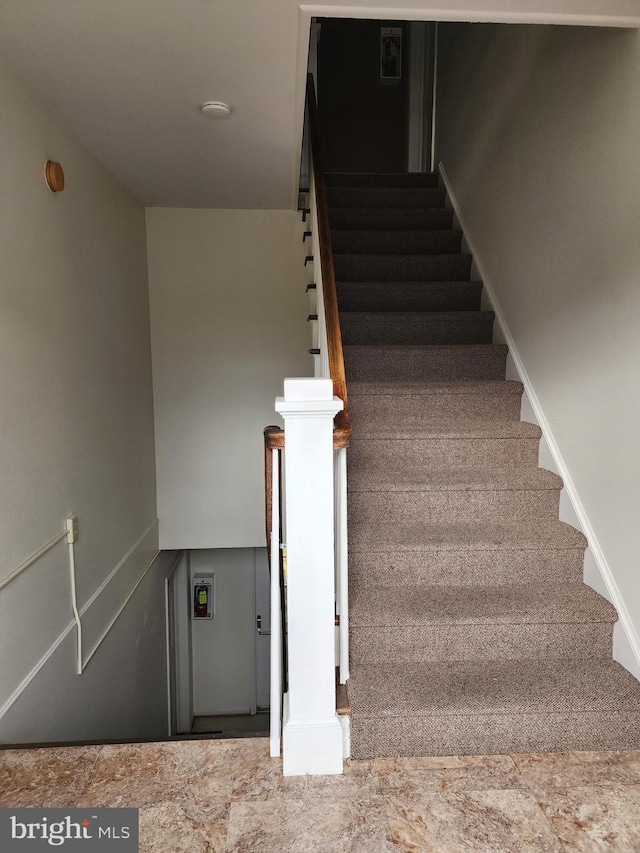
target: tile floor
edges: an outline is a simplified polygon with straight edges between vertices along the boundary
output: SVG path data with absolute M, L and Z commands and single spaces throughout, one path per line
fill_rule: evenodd
M 146 853 L 306 853 L 465 852 L 559 853 L 563 851 L 633 853 L 640 851 L 640 751 L 396 759 L 347 762 L 344 776 L 282 778 L 280 761 L 269 759 L 267 739 L 251 738 L 0 751 L 0 806 L 136 806 L 140 808 L 140 850 Z

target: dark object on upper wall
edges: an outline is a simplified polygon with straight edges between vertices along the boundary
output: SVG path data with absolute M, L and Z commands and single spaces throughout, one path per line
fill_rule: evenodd
M 381 85 L 398 85 L 402 77 L 402 38 L 403 32 L 402 27 L 392 27 L 384 26 L 380 28 L 380 81 Z

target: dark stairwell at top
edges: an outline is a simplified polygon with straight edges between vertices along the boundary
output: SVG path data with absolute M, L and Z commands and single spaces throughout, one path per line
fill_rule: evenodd
M 581 533 L 558 520 L 560 477 L 537 467 L 540 428 L 520 421 L 521 384 L 505 380 L 506 347 L 492 344 L 493 313 L 480 310 L 481 282 L 470 281 L 471 257 L 461 253 L 461 232 L 452 227 L 452 211 L 445 209 L 445 195 L 435 175 L 327 175 L 334 259 L 353 433 L 348 456 L 351 663 L 352 755 L 357 757 L 640 748 L 640 684 L 611 658 L 615 608 L 581 582 L 585 540 Z

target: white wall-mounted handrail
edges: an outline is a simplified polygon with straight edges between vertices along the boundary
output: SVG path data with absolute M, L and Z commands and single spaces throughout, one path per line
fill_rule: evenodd
M 152 558 L 123 603 L 87 656 L 83 660 L 82 625 L 82 617 L 117 573 L 148 535 L 158 524 L 157 517 L 136 541 L 85 604 L 79 609 L 77 599 L 75 554 L 74 547 L 75 538 L 70 537 L 69 526 L 61 533 L 56 536 L 0 581 L 0 591 L 5 588 L 31 566 L 66 538 L 68 547 L 69 572 L 71 607 L 77 634 L 76 657 L 76 674 L 81 675 L 123 611 L 161 551 L 156 549 Z
M 4 589 L 8 585 L 38 560 L 51 550 L 57 544 L 67 537 L 67 529 L 56 536 L 19 566 L 0 581 L 0 590 Z
M 70 587 L 71 605 L 77 632 L 76 661 L 76 673 L 81 675 L 83 670 L 82 653 L 82 625 L 77 603 L 74 543 L 74 539 L 69 537 L 69 526 L 64 531 L 56 536 L 8 575 L 0 581 L 0 590 L 4 589 L 14 580 L 63 540 L 67 539 L 70 579 Z
M 75 560 L 74 544 L 73 540 L 69 540 L 68 545 L 70 576 L 70 587 L 72 610 L 76 627 L 77 638 L 76 653 L 76 674 L 81 675 L 83 671 L 82 644 L 82 625 L 77 603 L 76 579 Z

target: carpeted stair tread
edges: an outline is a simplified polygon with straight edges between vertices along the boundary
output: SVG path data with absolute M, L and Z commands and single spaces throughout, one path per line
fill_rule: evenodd
M 328 202 L 331 208 L 346 207 L 382 207 L 405 208 L 431 208 L 444 207 L 445 197 L 444 189 L 438 187 L 434 188 L 410 187 L 337 187 L 327 186 L 326 191 Z
M 603 622 L 615 623 L 617 616 L 615 608 L 600 595 L 582 583 L 577 581 L 570 584 L 546 585 L 542 588 L 540 584 L 467 587 L 422 586 L 416 587 L 400 587 L 392 592 L 386 587 L 361 589 L 350 601 L 350 627 L 377 627 L 424 626 L 436 624 L 492 625 Z
M 542 432 L 537 425 L 521 421 L 472 419 L 462 422 L 434 415 L 432 420 L 426 420 L 418 427 L 411 429 L 400 423 L 394 428 L 383 426 L 377 429 L 375 423 L 369 422 L 358 425 L 352 443 L 361 443 L 371 439 L 394 439 L 411 440 L 434 439 L 478 439 L 539 438 Z
M 487 344 L 469 345 L 430 345 L 416 346 L 394 345 L 347 345 L 343 348 L 347 381 L 388 381 L 427 380 L 436 381 L 491 380 L 503 379 L 505 375 L 507 347 L 503 345 Z
M 334 253 L 333 260 L 336 280 L 365 281 L 377 280 L 382 281 L 457 281 L 469 279 L 471 268 L 471 255 L 463 253 L 429 254 Z
M 395 396 L 423 396 L 476 395 L 496 394 L 521 396 L 525 387 L 521 382 L 512 380 L 464 381 L 424 381 L 417 380 L 394 382 L 392 388 L 388 383 L 377 381 L 354 381 L 349 383 L 349 400 L 359 397 L 384 396 L 391 394 Z
M 361 229 L 365 228 L 395 230 L 415 229 L 419 228 L 424 230 L 435 229 L 444 229 L 453 227 L 453 210 L 442 207 L 425 207 L 393 207 L 349 206 L 335 207 L 330 210 L 330 223 L 332 228 L 341 229 Z
M 350 654 L 352 667 L 357 668 L 361 662 L 369 664 L 394 662 L 399 666 L 409 663 L 440 662 L 451 660 L 530 660 L 542 658 L 555 659 L 560 666 L 568 658 L 610 658 L 614 625 L 612 621 L 582 621 L 533 622 L 519 621 L 501 623 L 483 622 L 472 623 L 456 622 L 434 622 L 416 625 L 370 626 L 350 626 L 351 634 Z
M 455 438 L 445 438 L 437 436 L 418 438 L 409 434 L 379 438 L 374 432 L 361 440 L 360 425 L 352 419 L 352 425 L 357 437 L 351 439 L 348 456 L 349 464 L 354 467 L 363 467 L 371 465 L 377 468 L 382 464 L 390 469 L 403 468 L 410 464 L 421 467 L 461 469 L 498 467 L 516 469 L 521 467 L 532 468 L 538 467 L 540 433 L 526 437 L 492 437 L 484 438 L 459 436 Z
M 331 233 L 332 250 L 334 254 L 350 253 L 373 254 L 451 254 L 460 253 L 462 232 L 455 229 L 408 230 L 368 229 L 334 229 Z
M 330 172 L 324 174 L 326 186 L 337 187 L 437 187 L 439 183 L 439 175 L 435 172 L 429 173 L 425 172 L 407 173 L 344 173 Z
M 499 550 L 456 551 L 431 549 L 410 552 L 384 551 L 351 551 L 349 558 L 349 579 L 350 595 L 356 595 L 358 590 L 373 587 L 386 587 L 390 596 L 395 589 L 405 586 L 441 586 L 461 588 L 462 596 L 466 587 L 538 584 L 539 585 L 583 582 L 584 542 L 564 549 L 538 549 L 522 550 L 516 546 Z
M 458 717 L 418 717 L 409 728 L 398 718 L 386 722 L 378 719 L 368 720 L 364 734 L 352 719 L 352 758 L 365 759 L 376 757 L 418 756 L 514 754 L 521 753 L 603 750 L 624 750 L 640 748 L 640 713 L 633 711 L 613 712 L 570 712 L 554 713 L 495 715 L 476 715 L 466 719 L 464 727 L 460 727 Z
M 426 716 L 431 715 L 453 715 L 461 717 L 479 714 L 507 714 L 611 712 L 628 711 L 640 712 L 640 684 L 614 660 L 577 658 L 565 661 L 561 667 L 556 660 L 450 661 L 443 663 L 406 663 L 399 667 L 393 663 L 360 664 L 356 673 L 352 673 L 348 691 L 353 716 L 386 717 L 396 715 Z
M 482 283 L 477 281 L 384 281 L 339 281 L 337 285 L 338 306 L 341 312 L 358 311 L 374 312 L 411 311 L 480 311 Z
M 349 492 L 383 491 L 388 492 L 407 491 L 509 491 L 550 489 L 559 491 L 563 485 L 562 478 L 553 472 L 541 468 L 501 469 L 452 469 L 448 467 L 439 469 L 429 468 L 425 470 L 410 466 L 389 470 L 384 465 L 376 469 L 369 466 L 360 469 L 356 466 L 349 466 L 348 488 Z
M 417 488 L 412 490 L 354 490 L 349 493 L 348 510 L 348 523 L 359 528 L 378 523 L 385 527 L 393 522 L 404 527 L 413 521 L 420 523 L 428 522 L 430 526 L 466 524 L 482 524 L 487 526 L 509 524 L 536 523 L 543 531 L 547 523 L 553 524 L 558 520 L 560 488 L 535 488 L 515 490 L 426 490 Z
M 570 707 L 565 711 L 499 714 L 475 714 L 462 717 L 455 715 L 439 715 L 417 716 L 409 721 L 402 716 L 353 718 L 351 723 L 352 741 L 351 757 L 357 759 L 403 756 L 484 755 L 492 754 L 606 750 L 624 750 L 640 748 L 640 713 L 634 710 L 608 711 L 603 712 L 574 710 Z
M 468 311 L 453 312 L 351 312 L 343 313 L 341 319 L 342 340 L 344 345 L 387 345 L 492 344 L 494 312 Z
M 461 422 L 468 420 L 497 420 L 519 421 L 523 389 L 521 384 L 504 381 L 477 381 L 468 380 L 464 382 L 447 382 L 350 383 L 349 402 L 352 422 L 358 426 L 375 425 L 376 430 L 397 428 L 399 423 L 408 429 L 416 429 L 437 419 L 444 418 Z
M 432 523 L 428 518 L 409 517 L 380 518 L 375 521 L 359 521 L 357 525 L 353 525 L 349 541 L 349 551 L 381 552 L 394 551 L 398 552 L 459 551 L 494 551 L 520 549 L 524 550 L 586 548 L 586 539 L 582 533 L 564 522 L 546 519 L 542 524 L 536 519 L 513 521 L 506 520 L 489 522 L 460 521 Z

